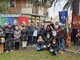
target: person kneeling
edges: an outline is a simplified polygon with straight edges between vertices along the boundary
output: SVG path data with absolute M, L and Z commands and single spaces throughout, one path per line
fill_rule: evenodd
M 40 35 L 37 41 L 37 45 L 36 50 L 39 51 L 43 50 L 43 40 L 41 36 Z
M 49 48 L 50 53 L 53 53 L 51 54 L 56 55 L 58 52 L 58 44 L 57 46 L 56 41 L 53 40 L 51 44 L 49 44 L 50 50 Z

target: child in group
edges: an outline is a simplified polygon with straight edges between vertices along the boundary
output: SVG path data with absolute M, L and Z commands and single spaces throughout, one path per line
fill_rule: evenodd
M 43 40 L 41 36 L 39 36 L 37 41 L 37 45 L 36 49 L 37 51 L 41 51 L 43 48 Z
M 47 37 L 45 41 L 44 40 L 44 45 L 46 45 L 46 49 L 49 49 L 48 45 L 51 43 L 52 39 L 52 37 L 50 37 L 50 34 L 47 34 Z
M 78 39 L 78 50 L 80 53 L 80 30 L 79 28 L 78 33 L 76 36 Z
M 47 46 L 51 48 L 49 49 L 50 53 L 53 53 L 51 54 L 56 55 L 57 54 L 59 49 L 58 50 L 58 46 L 56 42 L 56 39 L 53 39 L 51 44 L 50 44 Z

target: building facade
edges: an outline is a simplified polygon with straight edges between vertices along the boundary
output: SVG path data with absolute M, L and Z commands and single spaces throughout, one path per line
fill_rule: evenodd
M 47 16 L 48 18 L 48 9 L 50 6 L 51 0 L 8 0 L 8 9 L 6 11 L 2 12 L 2 22 L 4 20 L 4 21 L 8 18 L 10 18 L 8 17 L 15 19 L 13 20 L 18 21 L 18 17 L 22 15 L 27 16 L 29 19 L 29 23 L 33 23 L 31 24 L 36 23 L 40 23 L 38 22 L 42 23 L 46 18 Z M 4 23 L 2 23 L 2 24 L 3 24 Z

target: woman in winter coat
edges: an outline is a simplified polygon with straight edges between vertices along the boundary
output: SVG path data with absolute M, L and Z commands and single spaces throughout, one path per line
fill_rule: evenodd
M 24 26 L 22 32 L 21 30 L 21 34 L 22 46 L 24 48 L 28 47 L 27 46 L 28 34 L 28 30 L 27 32 L 26 26 Z
M 15 46 L 15 50 L 19 50 L 20 40 L 21 35 L 21 31 L 20 31 L 18 26 L 16 26 L 15 29 L 14 34 L 14 38 Z
M 46 30 L 46 35 L 49 34 L 50 34 L 50 37 L 52 37 L 52 30 L 50 25 L 47 25 Z

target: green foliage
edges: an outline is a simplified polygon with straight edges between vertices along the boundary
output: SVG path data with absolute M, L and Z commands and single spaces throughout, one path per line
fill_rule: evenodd
M 1 12 L 7 9 L 8 7 L 8 5 L 7 0 L 0 0 L 0 12 Z

